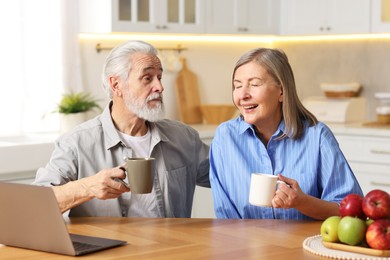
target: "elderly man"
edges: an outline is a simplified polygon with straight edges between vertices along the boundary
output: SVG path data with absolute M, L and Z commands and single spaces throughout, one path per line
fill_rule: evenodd
M 162 93 L 164 89 L 161 82 L 163 70 L 155 48 L 146 42 L 138 41 L 128 41 L 114 48 L 106 59 L 103 70 L 103 85 L 111 100 L 101 115 L 82 124 L 59 138 L 55 143 L 55 148 L 48 164 L 43 168 L 38 169 L 34 185 L 52 186 L 60 208 L 62 212 L 69 210 L 69 216 L 112 216 L 135 217 L 190 217 L 195 185 L 210 187 L 209 178 L 209 147 L 202 142 L 195 130 L 177 121 L 162 119 L 163 113 Z M 126 175 L 123 169 L 124 159 L 129 157 L 155 157 L 155 167 L 152 192 L 147 194 L 132 194 L 131 190 L 116 179 L 125 179 Z

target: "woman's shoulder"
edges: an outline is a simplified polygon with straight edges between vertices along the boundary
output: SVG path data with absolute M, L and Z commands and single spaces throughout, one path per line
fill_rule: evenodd
M 306 126 L 306 131 L 308 132 L 307 136 L 312 136 L 310 137 L 316 136 L 322 140 L 335 140 L 334 134 L 333 133 L 329 126 L 325 123 L 320 121 L 318 121 L 315 125 L 307 127 Z
M 331 132 L 331 130 L 328 125 L 327 125 L 323 122 L 322 121 L 318 121 L 315 125 L 311 126 L 310 126 L 307 124 L 306 123 L 307 127 L 306 128 L 310 130 L 322 132 Z

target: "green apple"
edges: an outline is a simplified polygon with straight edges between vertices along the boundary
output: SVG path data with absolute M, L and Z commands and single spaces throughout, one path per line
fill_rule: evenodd
M 372 222 L 373 224 L 374 220 L 373 219 L 369 219 L 369 217 L 366 221 L 367 228 Z
M 365 237 L 365 233 L 367 228 L 366 222 L 356 217 L 346 216 L 341 219 L 338 226 L 338 237 L 340 241 L 346 244 L 354 246 L 357 245 L 363 241 Z
M 329 217 L 323 222 L 321 226 L 320 231 L 323 241 L 330 242 L 337 242 L 339 241 L 338 236 L 338 226 L 341 219 L 341 217 L 339 216 L 333 216 Z

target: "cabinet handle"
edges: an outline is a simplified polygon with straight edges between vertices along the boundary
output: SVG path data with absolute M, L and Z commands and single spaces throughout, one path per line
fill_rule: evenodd
M 383 154 L 390 155 L 390 150 L 383 150 L 371 149 L 370 152 L 374 154 Z
M 244 32 L 248 31 L 248 29 L 244 27 L 240 27 L 239 26 L 238 31 Z
M 166 29 L 169 28 L 165 25 L 161 25 L 163 26 L 159 25 L 156 25 L 156 29 Z
M 375 186 L 379 186 L 390 187 L 390 183 L 384 183 L 374 182 L 370 182 L 371 185 Z
M 332 29 L 330 27 L 326 27 L 326 30 L 329 31 Z
M 319 28 L 321 32 L 322 31 L 325 29 L 322 27 Z

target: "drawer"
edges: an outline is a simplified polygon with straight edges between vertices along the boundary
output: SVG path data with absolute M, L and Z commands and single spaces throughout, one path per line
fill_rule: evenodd
M 390 194 L 390 166 L 367 163 L 349 163 L 363 191 L 364 195 L 370 191 L 375 189 L 379 189 L 384 190 Z
M 349 162 L 365 162 L 372 163 L 385 164 L 390 165 L 390 139 L 386 138 L 369 137 L 349 136 L 340 135 L 336 135 L 336 139 L 338 140 L 340 147 L 346 158 Z

